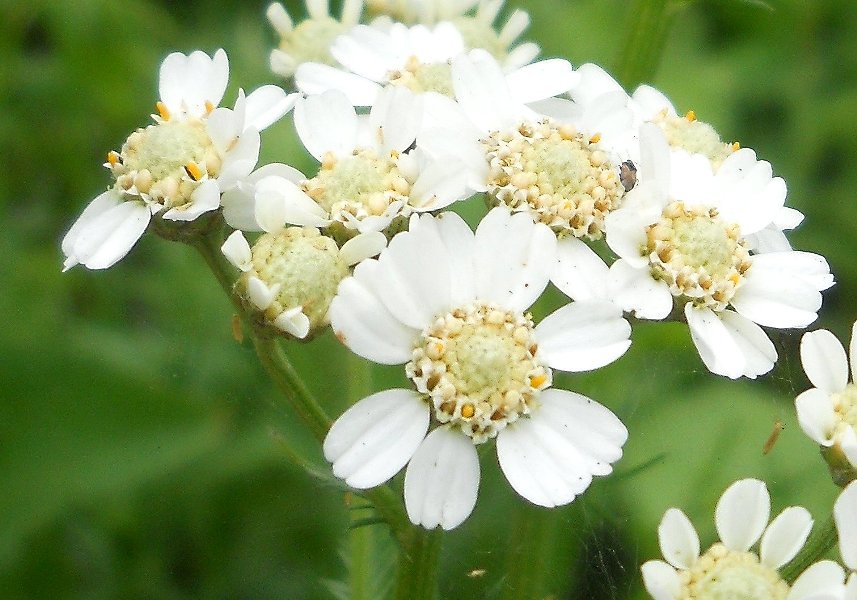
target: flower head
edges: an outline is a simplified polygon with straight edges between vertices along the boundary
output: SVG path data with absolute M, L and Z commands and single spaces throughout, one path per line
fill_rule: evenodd
M 475 504 L 479 475 L 475 446 L 496 437 L 499 463 L 511 485 L 524 497 L 544 507 L 568 503 L 587 488 L 593 476 L 609 474 L 628 432 L 609 410 L 582 395 L 551 388 L 552 370 L 584 371 L 608 364 L 626 352 L 630 328 L 618 309 L 607 303 L 583 302 L 566 305 L 536 325 L 526 311 L 545 288 L 554 263 L 555 237 L 544 225 L 534 224 L 528 215 L 512 215 L 502 207 L 488 213 L 474 234 L 456 214 L 412 216 L 409 231 L 396 235 L 377 260 L 364 260 L 342 284 L 329 312 L 334 332 L 352 351 L 381 364 L 403 364 L 416 390 L 392 389 L 361 399 L 335 422 L 324 443 L 325 456 L 333 463 L 333 472 L 355 488 L 367 488 L 385 482 L 406 464 L 405 500 L 411 520 L 426 527 L 454 528 L 466 518 Z M 426 437 L 431 421 L 437 425 Z
M 184 224 L 219 208 L 221 194 L 251 172 L 258 159 L 260 143 L 259 132 L 290 110 L 296 99 L 275 86 L 263 86 L 246 97 L 242 90 L 233 109 L 217 107 L 226 84 L 228 65 L 225 53 L 218 49 L 213 59 L 198 50 L 189 56 L 174 52 L 163 61 L 160 71 L 160 99 L 153 124 L 132 133 L 118 151 L 109 151 L 105 165 L 114 177 L 114 185 L 90 203 L 62 241 L 66 269 L 80 263 L 92 269 L 107 268 L 122 258 L 143 234 L 155 214 L 167 228 L 182 228 Z
M 796 556 L 805 543 L 812 526 L 812 519 L 808 511 L 801 507 L 786 507 L 769 525 L 770 499 L 765 483 L 754 479 L 744 479 L 733 483 L 721 496 L 715 511 L 715 523 L 721 540 L 701 554 L 698 536 L 691 522 L 681 510 L 673 507 L 666 512 L 658 528 L 659 542 L 665 561 L 651 560 L 642 565 L 642 574 L 646 590 L 657 600 L 740 598 L 747 600 L 797 600 L 811 597 L 805 585 L 796 583 L 793 589 L 780 577 L 778 570 Z M 759 551 L 750 550 L 760 540 Z

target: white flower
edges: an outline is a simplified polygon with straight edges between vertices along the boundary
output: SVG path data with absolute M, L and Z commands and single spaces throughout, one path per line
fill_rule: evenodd
M 340 281 L 350 273 L 348 268 L 370 256 L 377 255 L 386 244 L 386 238 L 378 232 L 360 235 L 348 241 L 340 249 L 332 239 L 321 235 L 320 230 L 310 227 L 293 227 L 261 235 L 251 248 L 241 231 L 234 231 L 220 248 L 226 257 L 242 274 L 235 288 L 249 308 L 260 313 L 264 322 L 277 331 L 303 340 L 311 333 L 317 332 L 328 324 L 328 309 Z
M 62 242 L 66 270 L 79 263 L 91 269 L 107 268 L 125 256 L 147 228 L 153 214 L 172 222 L 193 221 L 201 215 L 219 208 L 221 194 L 251 173 L 258 159 L 260 141 L 259 132 L 281 117 L 293 107 L 296 95 L 288 96 L 277 86 L 263 86 L 246 97 L 240 90 L 234 109 L 216 108 L 222 96 L 228 73 L 226 54 L 219 49 L 212 60 L 198 50 L 187 57 L 178 53 L 170 54 L 161 65 L 159 113 L 153 125 L 139 129 L 130 135 L 119 152 L 109 152 L 106 166 L 115 178 L 115 184 L 89 204 Z
M 854 429 L 857 424 L 857 385 L 853 384 L 853 371 L 857 354 L 857 323 L 855 323 L 849 349 L 852 372 L 852 378 L 849 382 L 849 360 L 842 345 L 831 332 L 823 329 L 805 333 L 801 340 L 800 351 L 803 368 L 814 387 L 800 394 L 795 401 L 799 423 L 806 434 L 817 443 L 826 448 L 836 447 L 843 453 L 852 467 L 857 468 L 857 436 Z
M 317 227 L 344 227 L 345 237 L 364 232 L 385 230 L 397 216 L 405 218 L 415 211 L 437 210 L 469 195 L 463 166 L 453 159 L 429 158 L 414 144 L 422 113 L 422 100 L 404 88 L 391 88 L 383 91 L 368 116 L 358 116 L 353 107 L 341 93 L 334 91 L 300 100 L 295 109 L 295 123 L 298 134 L 309 152 L 322 163 L 317 176 L 308 179 L 289 167 L 282 166 L 255 173 L 227 197 L 228 213 L 244 229 L 274 231 L 287 223 Z
M 363 0 L 344 0 L 340 19 L 336 19 L 329 13 L 329 0 L 306 0 L 308 18 L 295 25 L 283 5 L 277 2 L 270 4 L 265 14 L 280 38 L 279 46 L 270 53 L 270 67 L 273 72 L 284 77 L 292 77 L 299 65 L 308 62 L 333 64 L 334 60 L 330 52 L 330 47 L 336 37 L 358 23 L 363 7 Z
M 659 544 L 666 562 L 659 560 L 647 561 L 641 568 L 645 586 L 650 595 L 657 600 L 677 600 L 681 598 L 741 598 L 747 600 L 808 600 L 817 589 L 809 589 L 801 580 L 805 576 L 814 583 L 818 583 L 818 576 L 826 567 L 815 565 L 799 579 L 791 590 L 776 571 L 794 558 L 803 546 L 812 528 L 812 519 L 808 511 L 801 507 L 786 507 L 769 525 L 770 499 L 765 483 L 754 479 L 743 479 L 732 484 L 721 496 L 715 511 L 715 522 L 721 542 L 713 545 L 704 553 L 700 554 L 700 542 L 693 525 L 681 510 L 672 507 L 666 512 L 658 528 Z M 759 552 L 749 550 L 761 538 Z
M 606 216 L 607 242 L 620 257 L 609 269 L 622 291 L 614 300 L 626 310 L 646 319 L 662 319 L 682 309 L 703 362 L 712 372 L 732 378 L 761 376 L 772 368 L 777 355 L 773 345 L 759 325 L 777 328 L 804 328 L 816 319 L 821 303 L 821 291 L 834 284 L 826 261 L 819 255 L 803 252 L 786 251 L 752 254 L 745 237 L 768 225 L 784 201 L 786 189 L 781 178 L 772 178 L 769 164 L 762 161 L 745 162 L 742 150 L 729 155 L 714 174 L 709 160 L 701 155 L 669 150 L 660 129 L 648 123 L 641 132 L 642 149 L 648 158 L 639 167 L 650 175 L 629 194 L 622 207 Z
M 402 364 L 418 391 L 394 389 L 376 393 L 356 403 L 335 422 L 324 443 L 325 457 L 333 463 L 333 473 L 355 488 L 369 488 L 389 480 L 406 464 L 405 501 L 410 520 L 427 528 L 453 528 L 467 518 L 475 504 L 480 474 L 475 446 L 496 436 L 499 464 L 514 490 L 532 502 L 549 507 L 567 504 L 588 487 L 593 476 L 609 474 L 627 437 L 627 430 L 609 410 L 583 395 L 551 388 L 551 369 L 585 371 L 609 364 L 628 349 L 630 328 L 615 306 L 597 302 L 578 302 L 559 309 L 536 326 L 526 311 L 546 287 L 554 261 L 555 237 L 544 225 L 536 224 L 526 215 L 512 215 L 504 208 L 495 208 L 482 221 L 474 234 L 456 214 L 412 216 L 408 231 L 396 235 L 377 260 L 364 260 L 342 284 L 330 310 L 331 324 L 338 338 L 357 354 L 381 364 Z M 433 417 L 439 425 L 426 435 Z

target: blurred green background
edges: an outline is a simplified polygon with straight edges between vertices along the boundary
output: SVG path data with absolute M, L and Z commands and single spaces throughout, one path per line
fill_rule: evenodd
M 147 235 L 121 263 L 106 271 L 61 273 L 60 239 L 87 202 L 109 184 L 101 162 L 154 109 L 159 61 L 170 51 L 226 48 L 232 68 L 225 104 L 231 105 L 239 85 L 249 90 L 270 81 L 266 56 L 275 39 L 264 18 L 265 2 L 235 0 L 179 2 L 79 0 L 72 2 L 2 0 L 0 9 L 0 316 L 0 598 L 332 598 L 346 578 L 348 521 L 342 490 L 290 465 L 282 440 L 326 470 L 318 448 L 278 397 L 250 350 L 231 339 L 231 306 L 191 249 Z M 822 523 L 836 493 L 815 448 L 796 425 L 792 399 L 808 386 L 795 351 L 800 333 L 774 334 L 782 359 L 772 374 L 760 381 L 732 382 L 706 374 L 682 325 L 643 324 L 635 328 L 632 348 L 623 359 L 593 375 L 557 376 L 554 384 L 588 394 L 615 410 L 632 433 L 615 475 L 595 482 L 583 497 L 561 510 L 545 511 L 528 506 L 505 483 L 490 448 L 485 448 L 479 504 L 469 520 L 446 537 L 441 569 L 442 598 L 515 597 L 516 572 L 537 563 L 539 598 L 643 598 L 638 564 L 658 556 L 656 527 L 667 507 L 681 506 L 698 526 L 704 545 L 713 541 L 713 506 L 722 489 L 740 476 L 766 479 L 777 511 L 792 504 L 805 504 Z M 683 4 L 654 81 L 682 111 L 692 109 L 729 139 L 756 149 L 789 184 L 789 203 L 808 216 L 791 238 L 796 247 L 825 254 L 837 278 L 817 323 L 846 340 L 857 313 L 857 201 L 857 4 L 850 0 L 703 0 Z M 524 0 L 511 4 L 531 11 L 529 38 L 542 43 L 543 55 L 612 66 L 632 15 L 625 0 Z M 308 346 L 289 344 L 288 351 L 334 416 L 345 407 L 342 347 L 328 335 Z M 263 162 L 286 161 L 308 169 L 312 163 L 297 153 L 290 124 L 282 121 L 263 135 Z M 371 577 L 382 588 L 391 574 L 384 563 L 389 544 L 384 527 L 376 524 L 351 535 L 374 548 L 378 559 Z M 405 384 L 401 369 L 375 371 L 375 388 Z M 770 455 L 760 452 L 776 420 L 786 428 Z M 298 2 L 290 2 L 292 15 L 304 10 Z

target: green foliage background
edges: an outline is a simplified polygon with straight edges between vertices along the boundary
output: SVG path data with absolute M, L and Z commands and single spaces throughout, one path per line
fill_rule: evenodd
M 0 5 L 0 349 L 0 598 L 329 598 L 346 588 L 346 565 L 362 552 L 373 558 L 363 598 L 389 581 L 389 543 L 382 525 L 364 527 L 350 534 L 342 489 L 292 466 L 285 443 L 327 473 L 320 451 L 281 401 L 248 348 L 233 341 L 230 331 L 231 306 L 190 248 L 146 236 L 123 262 L 105 272 L 61 271 L 60 239 L 85 204 L 109 183 L 101 164 L 133 128 L 144 125 L 157 97 L 157 67 L 169 51 L 226 48 L 232 69 L 226 103 L 231 103 L 239 86 L 249 89 L 271 81 L 266 58 L 274 37 L 263 18 L 265 2 L 235 0 L 182 2 L 80 0 L 73 2 L 3 0 Z M 775 509 L 802 503 L 824 522 L 836 493 L 813 444 L 799 431 L 792 399 L 808 386 L 796 354 L 799 333 L 775 334 L 782 361 L 764 380 L 732 382 L 706 374 L 682 325 L 639 324 L 626 357 L 595 374 L 556 377 L 556 385 L 588 394 L 615 410 L 632 433 L 615 475 L 595 482 L 585 495 L 561 510 L 544 511 L 526 505 L 505 483 L 489 447 L 482 457 L 483 478 L 477 510 L 465 524 L 445 537 L 440 592 L 443 598 L 515 597 L 523 581 L 552 598 L 642 598 L 638 564 L 659 555 L 655 528 L 669 506 L 682 507 L 697 525 L 704 544 L 713 541 L 713 506 L 721 491 L 737 477 L 756 476 L 768 481 Z M 789 203 L 808 215 L 791 238 L 796 247 L 825 254 L 837 278 L 817 323 L 846 340 L 857 313 L 857 203 L 853 200 L 857 176 L 857 4 L 849 0 L 683 1 L 654 81 L 682 111 L 692 108 L 724 135 L 758 151 L 789 184 Z M 626 0 L 520 0 L 533 17 L 528 37 L 542 43 L 543 55 L 612 66 L 632 17 Z M 349 377 L 342 372 L 347 353 L 329 334 L 308 346 L 290 344 L 287 350 L 334 416 L 347 404 Z M 263 162 L 281 160 L 309 169 L 288 122 L 281 122 L 263 135 Z M 373 389 L 403 384 L 400 369 L 374 370 Z M 760 450 L 778 418 L 786 429 L 768 457 Z

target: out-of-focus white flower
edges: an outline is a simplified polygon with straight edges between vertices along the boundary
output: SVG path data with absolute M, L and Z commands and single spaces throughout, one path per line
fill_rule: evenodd
M 297 98 L 274 86 L 263 86 L 246 97 L 241 90 L 234 109 L 216 107 L 222 97 L 228 75 L 228 61 L 222 49 L 211 58 L 198 50 L 187 56 L 174 52 L 163 61 L 160 71 L 160 95 L 154 124 L 137 130 L 130 135 L 119 152 L 110 151 L 106 165 L 115 178 L 115 184 L 90 203 L 63 239 L 62 248 L 65 255 L 64 271 L 79 263 L 91 269 L 107 268 L 125 256 L 147 228 L 153 215 L 172 222 L 188 222 L 219 208 L 221 195 L 250 173 L 258 160 L 260 141 L 259 132 L 289 111 Z
M 331 323 L 337 337 L 355 353 L 381 364 L 402 364 L 417 390 L 394 389 L 376 393 L 356 403 L 335 422 L 324 443 L 325 457 L 333 463 L 333 473 L 355 488 L 369 488 L 387 481 L 408 463 L 404 493 L 408 516 L 417 525 L 450 529 L 464 521 L 475 505 L 480 475 L 475 446 L 496 437 L 500 466 L 514 490 L 533 503 L 549 507 L 567 504 L 588 487 L 593 476 L 609 474 L 628 435 L 624 426 L 609 410 L 583 395 L 550 388 L 553 369 L 583 371 L 603 366 L 621 356 L 629 345 L 630 328 L 618 309 L 608 303 L 582 302 L 565 305 L 535 326 L 526 310 L 542 294 L 553 267 L 556 240 L 547 227 L 501 207 L 488 212 L 474 234 L 456 214 L 412 216 L 408 231 L 396 235 L 377 260 L 362 261 L 352 276 L 343 281 L 330 309 Z M 432 418 L 439 424 L 427 436 Z
M 857 600 L 857 482 L 852 481 L 845 488 L 835 502 L 833 512 L 834 521 L 837 530 L 840 555 L 842 560 L 851 572 L 848 577 L 843 596 L 844 600 Z
M 833 562 L 825 561 L 812 566 L 790 588 L 777 571 L 796 556 L 803 546 L 812 528 L 812 519 L 808 511 L 801 507 L 788 507 L 769 523 L 770 499 L 765 483 L 752 478 L 735 481 L 721 496 L 715 511 L 715 521 L 720 540 L 701 555 L 699 538 L 691 522 L 681 510 L 673 507 L 666 512 L 658 528 L 659 543 L 665 561 L 651 560 L 641 566 L 645 588 L 655 600 L 678 600 L 684 598 L 741 598 L 747 600 L 806 600 L 819 597 L 812 594 L 829 590 L 840 591 L 842 576 L 838 582 L 824 578 Z M 758 552 L 749 550 L 761 539 Z
M 769 163 L 761 161 L 745 161 L 741 150 L 728 156 L 715 174 L 707 158 L 678 150 L 670 151 L 659 128 L 644 124 L 641 143 L 650 177 L 631 192 L 622 207 L 606 216 L 607 242 L 620 257 L 609 269 L 622 290 L 615 301 L 626 310 L 646 319 L 662 319 L 674 312 L 683 312 L 702 360 L 712 372 L 734 378 L 745 376 L 753 378 L 771 370 L 777 355 L 773 345 L 759 325 L 778 328 L 804 328 L 816 319 L 822 300 L 820 292 L 834 284 L 826 260 L 817 254 L 789 251 L 752 254 L 745 237 L 765 227 L 782 206 L 786 192 L 784 181 L 772 177 Z

